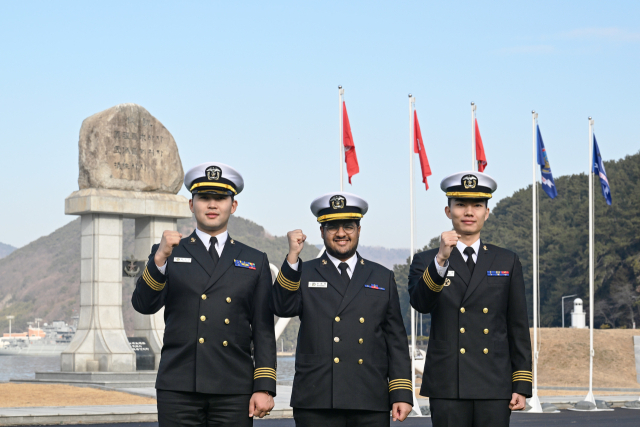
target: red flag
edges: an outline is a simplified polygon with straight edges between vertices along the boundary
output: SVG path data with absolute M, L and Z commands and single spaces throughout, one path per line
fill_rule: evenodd
M 482 140 L 479 130 L 477 119 L 475 121 L 476 154 L 476 158 L 478 165 L 478 171 L 483 172 L 488 164 L 487 162 Z
M 417 111 L 414 110 L 414 153 L 418 153 L 419 155 L 420 162 L 423 180 L 425 184 L 427 191 L 429 188 L 427 178 L 428 176 L 432 175 L 429 163 L 424 146 L 420 128 L 417 115 Z
M 354 143 L 352 135 L 345 102 L 343 100 L 343 142 L 345 153 L 345 161 L 347 165 L 347 171 L 350 185 L 352 176 L 359 173 L 359 167 Z

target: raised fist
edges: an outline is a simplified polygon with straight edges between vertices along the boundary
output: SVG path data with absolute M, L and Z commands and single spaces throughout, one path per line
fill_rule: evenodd
M 440 266 L 444 267 L 446 261 L 449 257 L 454 247 L 456 247 L 458 241 L 461 236 L 456 231 L 452 230 L 452 231 L 443 232 L 441 235 L 439 251 L 437 255 L 437 261 Z
M 304 243 L 307 237 L 300 229 L 299 229 L 288 232 L 287 235 L 289 246 L 289 252 L 287 256 L 287 259 L 290 264 L 294 264 L 298 261 L 298 257 L 304 246 Z
M 171 254 L 174 247 L 180 243 L 180 239 L 182 238 L 182 234 L 176 231 L 166 230 L 163 233 L 161 241 L 158 249 L 154 257 L 154 261 L 157 267 L 162 267 Z

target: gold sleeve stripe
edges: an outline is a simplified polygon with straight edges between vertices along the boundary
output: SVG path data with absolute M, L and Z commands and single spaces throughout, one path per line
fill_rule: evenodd
M 299 288 L 300 284 L 299 280 L 298 282 L 293 282 L 285 278 L 281 271 L 280 273 L 279 271 L 277 278 L 278 283 L 284 288 L 290 291 L 297 291 Z
M 148 286 L 157 291 L 161 291 L 164 287 L 166 283 L 160 283 L 153 279 L 153 278 L 148 271 L 148 268 L 145 268 L 145 270 L 143 273 L 143 279 Z
M 516 378 L 512 380 L 512 382 L 521 381 L 525 382 L 529 382 L 532 383 L 532 379 L 518 378 Z
M 532 371 L 517 371 L 513 372 L 513 375 L 521 373 L 523 373 L 531 375 L 532 373 Z
M 266 371 L 275 373 L 276 371 L 276 370 L 272 368 L 268 368 L 264 367 L 266 368 L 256 368 L 254 372 L 257 372 Z
M 413 389 L 411 386 L 403 385 L 395 385 L 397 386 L 389 387 L 389 392 L 396 390 L 403 389 L 410 390 L 408 391 L 413 391 Z
M 397 380 L 393 380 L 389 381 L 389 384 L 392 385 L 396 383 L 405 383 L 412 384 L 411 380 L 407 379 L 395 379 Z
M 532 379 L 532 376 L 528 375 L 515 375 L 511 378 L 517 379 L 515 378 Z
M 277 381 L 277 378 L 275 376 L 261 375 L 256 375 L 255 377 L 254 375 L 254 380 L 256 380 L 261 378 L 265 378 L 270 379 L 276 381 Z
M 439 292 L 443 290 L 444 285 L 438 285 L 430 278 L 428 267 L 423 274 L 423 279 L 425 283 L 431 290 L 435 292 Z

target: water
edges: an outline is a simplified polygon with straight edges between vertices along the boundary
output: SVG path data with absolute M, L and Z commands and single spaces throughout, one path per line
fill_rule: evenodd
M 0 382 L 7 382 L 11 379 L 35 379 L 35 372 L 55 372 L 60 371 L 60 355 L 49 357 L 31 356 L 27 357 L 23 356 L 0 356 Z M 294 362 L 296 358 L 292 357 L 277 357 L 277 375 L 278 381 L 293 381 L 295 367 Z
M 55 372 L 60 371 L 60 355 L 47 357 L 43 356 L 0 356 L 0 382 L 7 382 L 11 379 L 35 379 L 35 371 L 42 372 Z

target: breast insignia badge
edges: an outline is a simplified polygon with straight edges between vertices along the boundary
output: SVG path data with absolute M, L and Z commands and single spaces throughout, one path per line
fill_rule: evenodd
M 452 281 L 448 278 L 447 278 L 444 283 L 443 286 L 450 286 L 451 282 Z

